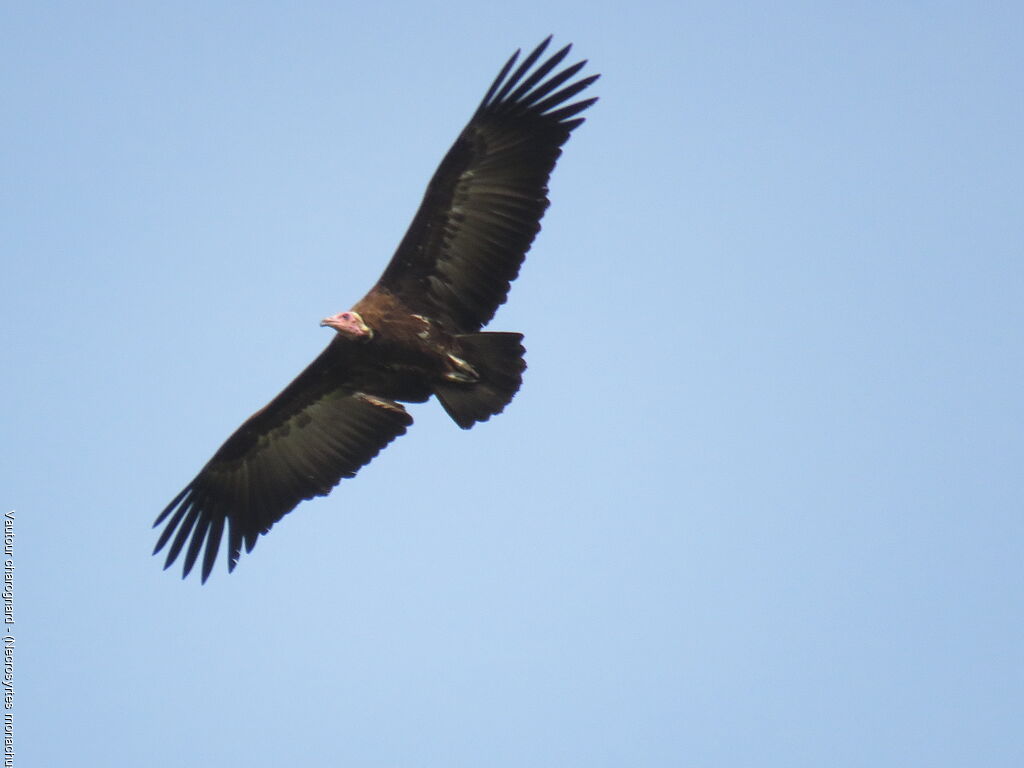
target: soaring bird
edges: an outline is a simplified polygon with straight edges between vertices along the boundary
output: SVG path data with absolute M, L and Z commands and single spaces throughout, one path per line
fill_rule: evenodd
M 508 60 L 433 175 L 417 213 L 377 284 L 355 305 L 320 322 L 336 332 L 325 350 L 283 391 L 241 425 L 153 522 L 164 525 L 153 554 L 168 546 L 165 570 L 184 552 L 183 579 L 190 573 L 202 552 L 202 583 L 208 579 L 227 528 L 227 571 L 235 569 L 243 546 L 250 553 L 258 538 L 303 500 L 328 494 L 341 479 L 351 477 L 413 423 L 400 401 L 418 403 L 435 395 L 448 414 L 464 430 L 501 412 L 519 389 L 525 365 L 521 333 L 481 332 L 505 300 L 548 206 L 548 181 L 564 143 L 584 119 L 578 116 L 598 99 L 571 100 L 600 76 L 577 77 L 586 60 L 556 71 L 572 47 L 565 46 L 538 65 L 551 40 L 549 36 L 516 67 L 520 50 Z

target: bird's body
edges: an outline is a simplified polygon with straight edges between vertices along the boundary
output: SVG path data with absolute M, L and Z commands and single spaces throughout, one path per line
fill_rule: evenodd
M 521 334 L 482 331 L 504 299 L 536 234 L 547 203 L 547 180 L 564 143 L 583 119 L 574 117 L 597 99 L 564 104 L 598 77 L 591 76 L 564 86 L 586 62 L 549 75 L 568 53 L 568 45 L 531 71 L 548 44 L 547 39 L 510 74 L 518 53 L 509 60 L 432 178 L 417 214 L 380 280 L 353 308 L 324 319 L 321 324 L 337 331 L 328 346 L 290 385 L 237 429 L 191 482 L 158 517 L 155 525 L 166 522 L 155 552 L 170 543 L 165 568 L 185 551 L 184 575 L 188 574 L 203 551 L 202 579 L 206 581 L 226 531 L 229 571 L 235 567 L 243 545 L 250 552 L 258 537 L 303 500 L 328 493 L 341 478 L 350 477 L 413 422 L 400 402 L 422 403 L 435 394 L 452 419 L 465 430 L 503 410 L 519 388 L 525 366 Z
M 397 297 L 386 290 L 374 290 L 351 309 L 373 332 L 365 346 L 353 353 L 360 362 L 355 367 L 357 379 L 366 391 L 406 402 L 421 402 L 436 394 L 457 423 L 465 429 L 499 412 L 519 388 L 520 374 L 525 368 L 521 334 L 485 332 L 462 334 L 451 334 L 442 323 L 412 311 Z M 480 385 L 500 385 L 500 393 L 480 405 L 475 414 L 459 410 L 453 401 L 484 395 Z M 504 377 L 504 383 L 497 381 L 499 374 Z

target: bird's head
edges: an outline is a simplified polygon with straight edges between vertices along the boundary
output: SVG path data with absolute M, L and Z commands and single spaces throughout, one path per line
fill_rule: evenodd
M 373 330 L 366 325 L 359 313 L 351 311 L 344 311 L 324 319 L 320 322 L 321 327 L 329 327 L 334 329 L 339 333 L 353 340 L 369 341 L 373 336 Z

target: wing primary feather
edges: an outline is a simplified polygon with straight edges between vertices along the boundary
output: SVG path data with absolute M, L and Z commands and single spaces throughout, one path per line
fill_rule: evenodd
M 526 94 L 564 59 L 571 49 L 570 44 L 554 54 L 539 67 L 508 96 L 508 101 L 517 104 L 529 104 L 522 99 Z M 585 61 L 569 68 L 569 74 L 564 77 L 570 77 L 586 63 Z
M 152 554 L 157 554 L 166 544 L 169 539 L 176 529 L 180 521 L 191 505 L 191 498 L 182 500 L 186 493 L 191 492 L 191 485 L 177 497 L 175 502 L 163 512 L 154 525 L 158 524 L 170 510 L 179 502 L 181 502 L 171 519 L 167 523 L 158 540 Z
M 207 534 L 207 541 L 203 559 L 202 568 L 201 583 L 205 584 L 213 568 L 220 545 L 226 519 L 226 515 L 220 514 L 213 519 Z
M 489 88 L 477 109 L 477 113 L 481 113 L 490 101 L 492 97 L 503 81 L 505 77 L 516 61 L 522 50 L 518 48 L 512 55 L 503 67 Z
M 182 520 L 178 529 L 177 535 L 172 542 L 167 554 L 164 567 L 166 569 L 172 564 L 179 554 L 192 529 L 199 517 L 199 508 L 193 503 L 190 507 L 189 511 Z
M 160 514 L 153 523 L 152 527 L 155 527 L 161 523 L 168 515 L 190 491 L 192 489 L 192 485 L 190 484 L 183 489 L 167 506 Z
M 525 95 L 518 101 L 518 105 L 525 109 L 531 107 L 537 102 L 556 89 L 580 71 L 586 63 L 586 61 L 582 61 L 569 67 L 555 75 L 534 90 Z
M 504 103 L 508 94 L 523 76 L 538 59 L 549 44 L 552 38 L 550 35 L 527 56 L 516 70 L 508 79 L 499 92 L 494 96 L 494 104 L 500 104 Z M 566 47 L 555 55 L 566 55 L 571 47 L 571 45 Z
M 235 517 L 229 517 L 228 521 L 229 535 L 227 550 L 227 564 L 228 572 L 231 573 L 236 566 L 241 555 L 242 537 L 241 523 L 236 521 Z
M 564 119 L 574 115 L 590 107 L 593 103 L 597 101 L 597 97 L 577 102 L 555 111 L 548 113 L 548 117 L 556 120 L 568 128 L 569 123 Z M 573 129 L 577 125 L 583 122 L 583 118 L 577 121 L 571 121 Z
M 545 113 L 550 109 L 567 100 L 581 91 L 598 79 L 599 75 L 593 75 L 566 87 L 533 106 L 534 110 L 539 113 Z
M 182 578 L 185 578 L 191 571 L 193 567 L 207 535 L 211 522 L 211 514 L 207 513 L 200 516 L 194 528 L 189 545 L 184 558 Z

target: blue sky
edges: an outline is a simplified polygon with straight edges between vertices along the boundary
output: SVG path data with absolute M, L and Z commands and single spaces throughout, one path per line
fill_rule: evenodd
M 475 766 L 1015 766 L 1024 764 L 1023 524 L 1024 180 L 1023 12 L 1017 3 L 525 3 L 502 8 L 475 3 L 33 3 L 3 10 L 0 229 L 3 259 L 4 408 L 0 498 L 16 515 L 16 748 L 20 765 Z M 228 577 L 221 563 L 205 587 L 160 568 L 149 523 L 244 418 L 278 392 L 330 339 L 318 319 L 352 305 L 378 277 L 414 212 L 427 180 L 508 54 L 551 34 L 591 61 L 600 98 L 556 168 L 544 228 L 492 329 L 525 332 L 529 366 L 522 391 L 502 416 L 464 433 L 433 403 L 411 408 L 417 424 L 353 480 L 287 516 Z

